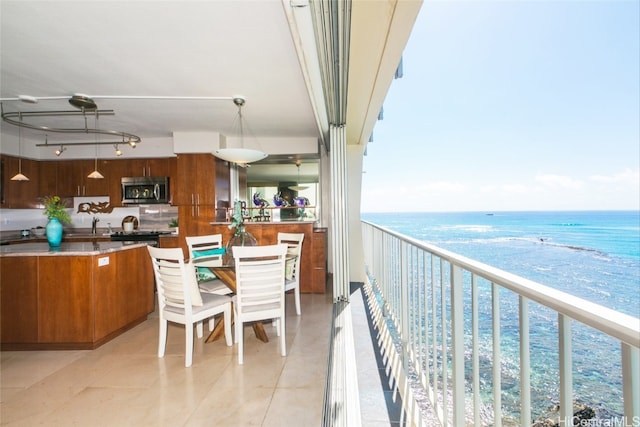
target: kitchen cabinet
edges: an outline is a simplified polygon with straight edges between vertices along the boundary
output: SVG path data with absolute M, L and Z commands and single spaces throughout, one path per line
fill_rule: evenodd
M 186 251 L 186 244 L 184 236 L 193 236 L 211 234 L 211 228 L 210 223 L 219 220 L 224 220 L 229 203 L 230 189 L 229 164 L 209 154 L 178 154 L 176 166 L 176 179 L 173 188 L 173 205 L 178 205 L 178 212 L 180 235 L 180 246 Z
M 39 173 L 38 192 L 40 197 L 52 196 L 58 194 L 57 187 L 57 169 L 59 161 L 55 161 L 39 161 L 38 164 Z
M 104 179 L 94 179 L 86 177 L 95 170 L 95 160 L 64 160 L 58 161 L 57 170 L 57 194 L 63 198 L 81 196 L 102 196 L 109 195 L 109 161 L 105 160 L 98 160 L 97 165 L 98 170 L 104 177 Z
M 326 258 L 327 236 L 327 230 L 323 228 L 317 228 L 312 234 L 312 249 L 311 282 L 310 291 L 315 292 L 324 293 L 326 289 L 327 275 L 327 262 Z
M 105 179 L 91 179 L 86 176 L 95 169 L 95 159 L 55 160 L 38 161 L 29 159 L 22 159 L 22 172 L 31 180 L 27 181 L 13 181 L 9 179 L 19 171 L 18 158 L 13 156 L 0 155 L 2 163 L 2 193 L 0 199 L 0 208 L 38 208 L 40 199 L 45 196 L 58 195 L 63 198 L 69 198 L 79 196 L 109 196 L 111 203 L 115 208 L 121 206 L 121 177 L 130 176 L 142 176 L 146 173 L 152 176 L 169 176 L 171 193 L 176 185 L 177 161 L 176 157 L 162 158 L 134 159 L 98 159 L 98 169 Z
M 12 181 L 11 177 L 18 173 L 20 168 L 20 162 L 18 157 L 3 155 L 0 158 L 2 162 L 2 197 L 0 197 L 0 207 L 5 208 L 36 208 L 39 202 L 38 187 L 39 178 L 38 161 L 23 158 L 21 162 L 22 173 L 29 178 L 29 181 Z
M 146 319 L 148 314 L 154 311 L 154 282 L 151 264 L 146 246 L 124 246 L 118 249 L 95 250 L 86 255 L 58 254 L 54 256 L 33 254 L 0 256 L 0 273 L 3 279 L 0 285 L 0 340 L 3 350 L 70 349 L 94 349 Z M 42 247 L 48 248 L 48 243 L 42 243 Z
M 277 236 L 279 232 L 304 234 L 300 270 L 300 292 L 305 293 L 326 293 L 326 230 L 314 228 L 314 221 L 288 221 L 286 222 L 245 222 L 245 230 L 255 237 L 259 245 L 269 245 L 277 243 Z M 223 245 L 227 244 L 235 230 L 229 229 L 226 223 L 209 224 L 206 234 L 222 234 Z M 180 234 L 183 234 L 182 225 L 180 225 Z
M 215 205 L 215 178 L 216 180 L 215 169 L 216 164 L 215 157 L 211 154 L 178 154 L 177 159 L 176 191 L 174 194 L 174 200 L 173 204 L 181 206 L 186 205 Z

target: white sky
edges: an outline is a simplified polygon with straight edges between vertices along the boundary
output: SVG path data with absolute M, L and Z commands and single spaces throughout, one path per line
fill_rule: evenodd
M 422 211 L 459 211 L 640 209 L 640 4 L 637 0 L 569 1 L 483 1 L 441 1 L 425 0 L 403 56 L 404 77 L 393 82 L 384 104 L 384 120 L 377 122 L 364 159 L 361 212 Z

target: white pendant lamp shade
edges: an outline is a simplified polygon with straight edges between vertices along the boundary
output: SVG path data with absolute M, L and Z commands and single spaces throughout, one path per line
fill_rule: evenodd
M 214 155 L 219 158 L 230 162 L 244 164 L 253 162 L 264 159 L 268 156 L 267 154 L 258 150 L 249 149 L 243 148 L 222 148 L 214 151 Z
M 15 175 L 10 179 L 13 181 L 30 181 L 28 180 L 30 179 L 20 172 L 19 173 Z
M 104 179 L 104 176 L 96 169 L 87 176 L 88 178 L 95 179 Z
M 241 97 L 234 97 L 233 100 L 234 104 L 238 107 L 238 116 L 240 143 L 241 147 L 235 148 L 220 148 L 214 151 L 213 154 L 220 159 L 230 162 L 240 164 L 246 164 L 261 160 L 269 156 L 265 153 L 259 150 L 244 148 L 244 133 L 243 124 L 242 107 L 245 103 L 245 99 Z

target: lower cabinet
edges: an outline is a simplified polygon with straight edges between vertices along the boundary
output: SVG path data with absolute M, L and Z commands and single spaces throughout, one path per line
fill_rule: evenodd
M 148 314 L 154 310 L 154 284 L 151 263 L 146 246 L 96 255 L 42 256 L 12 256 L 0 257 L 0 273 L 3 280 L 0 284 L 1 310 L 0 340 L 3 350 L 20 349 L 91 349 L 96 348 L 135 325 L 145 320 Z
M 314 229 L 314 222 L 245 222 L 245 229 L 257 239 L 258 244 L 262 245 L 277 244 L 277 232 L 296 233 L 301 233 L 305 235 L 302 246 L 302 252 L 300 282 L 300 292 L 305 293 L 326 293 L 326 232 L 322 229 Z M 221 223 L 217 224 L 210 224 L 197 235 L 216 234 L 221 233 L 224 246 L 228 242 L 234 231 L 228 228 L 228 224 Z M 183 234 L 182 225 L 180 225 L 180 234 Z

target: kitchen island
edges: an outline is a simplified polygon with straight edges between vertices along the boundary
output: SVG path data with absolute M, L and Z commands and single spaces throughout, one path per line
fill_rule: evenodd
M 63 242 L 59 248 L 50 248 L 47 243 L 28 243 L 0 246 L 0 343 L 2 350 L 79 349 L 94 349 L 141 322 L 154 310 L 154 279 L 148 252 L 145 244 L 130 244 L 122 242 Z

